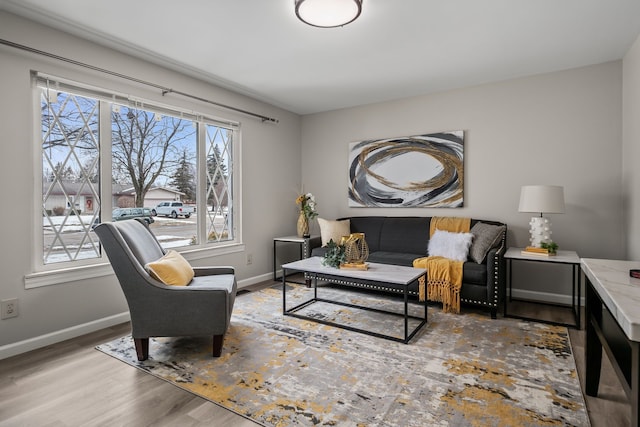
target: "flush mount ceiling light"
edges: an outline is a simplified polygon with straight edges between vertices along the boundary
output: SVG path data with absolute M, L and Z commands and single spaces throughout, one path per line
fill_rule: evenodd
M 298 18 L 305 23 L 312 26 L 326 28 L 332 28 L 346 25 L 356 20 L 361 13 L 362 7 L 362 0 L 295 0 L 295 12 Z

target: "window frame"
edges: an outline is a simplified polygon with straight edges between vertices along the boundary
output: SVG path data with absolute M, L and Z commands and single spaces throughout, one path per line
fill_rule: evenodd
M 197 129 L 196 156 L 196 190 L 197 194 L 196 207 L 197 223 L 198 244 L 174 248 L 179 251 L 189 260 L 201 259 L 244 251 L 241 222 L 241 124 L 231 120 L 195 112 L 191 110 L 109 90 L 36 71 L 31 71 L 33 111 L 33 139 L 34 197 L 34 203 L 30 212 L 33 217 L 31 272 L 24 277 L 26 289 L 110 275 L 114 274 L 105 253 L 101 250 L 99 257 L 45 264 L 43 257 L 44 249 L 42 210 L 42 187 L 43 165 L 41 114 L 41 92 L 44 88 L 42 81 L 47 81 L 57 90 L 95 99 L 99 102 L 99 111 L 100 123 L 99 130 L 100 206 L 100 217 L 102 221 L 111 221 L 112 201 L 112 175 L 111 113 L 113 104 L 127 105 L 133 108 L 143 108 L 148 111 L 163 113 L 186 118 L 195 122 Z M 231 148 L 232 163 L 231 168 L 232 183 L 231 187 L 232 207 L 231 225 L 233 232 L 233 239 L 221 242 L 208 242 L 206 237 L 207 207 L 206 192 L 206 125 L 212 125 L 230 129 L 232 133 Z

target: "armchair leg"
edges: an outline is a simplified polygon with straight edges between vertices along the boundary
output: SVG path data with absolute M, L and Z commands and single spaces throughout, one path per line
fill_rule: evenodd
M 149 344 L 149 338 L 134 338 L 134 341 L 138 360 L 141 361 L 147 360 L 148 356 Z
M 222 335 L 214 335 L 213 338 L 213 357 L 220 357 L 222 349 L 223 344 L 224 334 L 220 334 Z

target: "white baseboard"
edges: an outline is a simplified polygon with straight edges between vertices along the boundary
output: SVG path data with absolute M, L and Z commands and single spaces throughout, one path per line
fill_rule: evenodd
M 528 290 L 518 289 L 512 289 L 512 297 L 518 299 L 528 300 L 549 303 L 555 304 L 570 305 L 572 304 L 571 298 L 572 299 L 571 295 L 551 293 L 540 292 Z M 583 307 L 585 303 L 585 298 L 583 293 L 580 303 Z
M 129 312 L 122 313 L 64 329 L 18 342 L 0 346 L 0 360 L 50 345 L 90 333 L 95 331 L 126 322 L 130 320 L 130 316 Z
M 271 272 L 256 276 L 238 281 L 238 288 L 241 289 L 245 287 L 246 287 L 269 280 L 273 280 L 273 274 L 274 273 Z
M 129 312 L 122 313 L 89 322 L 84 324 L 78 325 L 21 341 L 0 346 L 0 360 L 60 342 L 69 339 L 84 335 L 102 329 L 126 322 L 130 320 L 130 316 Z M 238 289 L 269 280 L 273 278 L 272 272 L 242 280 L 238 282 Z

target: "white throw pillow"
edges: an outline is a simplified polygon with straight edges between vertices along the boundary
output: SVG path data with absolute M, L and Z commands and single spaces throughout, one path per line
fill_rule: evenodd
M 332 240 L 339 245 L 342 236 L 346 236 L 350 235 L 350 220 L 344 220 L 338 221 L 326 220 L 322 218 L 318 218 L 318 222 L 320 227 L 322 246 L 326 246 L 329 241 Z
M 458 233 L 441 230 L 436 230 L 429 240 L 428 247 L 428 256 L 439 256 L 458 261 L 466 261 L 473 238 L 473 234 L 469 233 Z

